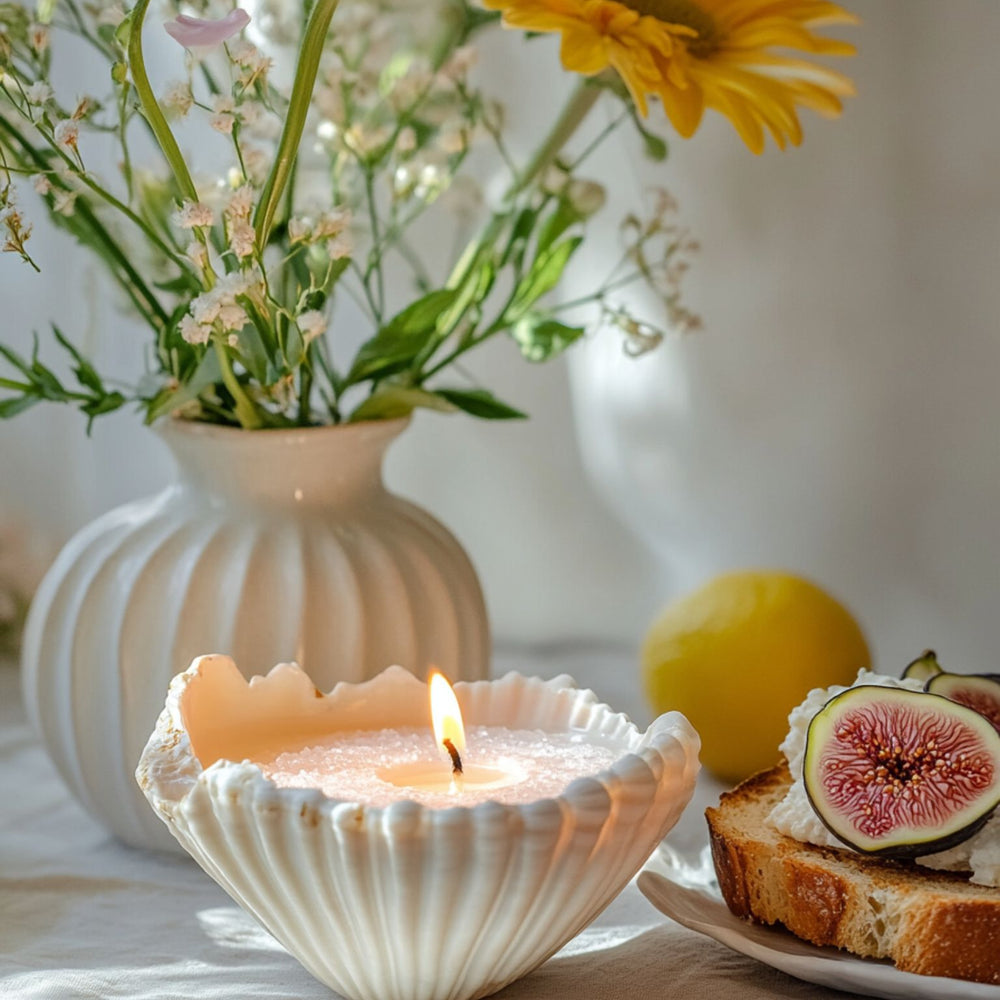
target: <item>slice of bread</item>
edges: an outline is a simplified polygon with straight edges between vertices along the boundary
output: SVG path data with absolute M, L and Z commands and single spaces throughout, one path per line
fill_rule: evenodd
M 909 862 L 873 858 L 850 851 L 804 844 L 778 833 L 766 820 L 772 808 L 783 797 L 791 781 L 787 767 L 783 764 L 754 776 L 722 796 L 718 807 L 706 810 L 713 857 L 722 894 L 734 915 L 768 924 L 780 924 L 799 937 L 818 945 L 834 946 L 864 957 L 890 958 L 900 970 L 988 983 L 1000 983 L 1000 889 L 972 884 L 962 873 L 937 872 Z

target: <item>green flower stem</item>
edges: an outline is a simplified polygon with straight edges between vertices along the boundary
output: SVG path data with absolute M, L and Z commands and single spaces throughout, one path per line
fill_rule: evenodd
M 236 416 L 243 428 L 249 430 L 260 429 L 263 425 L 263 421 L 257 409 L 246 395 L 236 376 L 232 366 L 228 351 L 220 339 L 213 338 L 214 347 L 221 369 L 223 382 L 234 399 Z
M 150 0 L 138 0 L 132 12 L 132 20 L 128 44 L 128 62 L 134 86 L 145 116 L 176 180 L 181 193 L 192 201 L 198 201 L 198 194 L 180 149 L 152 89 L 146 72 L 142 47 L 142 30 Z
M 516 200 L 544 171 L 555 159 L 581 126 L 600 97 L 603 88 L 600 82 L 584 78 L 578 82 L 549 133 L 523 170 L 519 172 L 505 194 L 502 206 L 494 213 L 481 234 L 466 248 L 447 281 L 446 287 L 462 289 L 475 275 L 483 255 L 490 251 L 509 219 Z M 454 325 L 445 329 L 443 336 L 437 337 L 417 359 L 413 367 L 416 384 L 420 384 L 473 347 L 477 346 L 502 328 L 494 323 L 487 331 L 458 345 L 444 359 L 426 372 L 420 372 L 451 334 Z
M 593 108 L 602 92 L 602 87 L 599 83 L 583 77 L 576 85 L 561 113 L 548 135 L 527 165 L 519 174 L 513 186 L 506 194 L 509 201 L 525 190 L 556 158 L 566 144 L 571 139 Z
M 294 82 L 283 128 L 273 165 L 262 192 L 253 219 L 258 253 L 262 254 L 267 244 L 282 195 L 291 175 L 301 139 L 331 19 L 340 0 L 316 0 L 303 31 Z
M 198 193 L 180 149 L 152 89 L 146 72 L 142 47 L 142 30 L 150 0 L 138 0 L 130 15 L 132 19 L 127 50 L 129 67 L 133 84 L 145 117 L 184 197 L 194 202 L 198 201 Z M 207 258 L 203 272 L 206 283 L 210 288 L 215 282 L 214 272 Z M 208 249 L 208 239 L 205 233 L 195 230 L 199 239 Z
M 313 378 L 311 367 L 311 363 L 307 357 L 301 364 L 300 372 L 299 412 L 297 422 L 299 426 L 309 426 L 311 419 L 311 412 L 310 397 L 312 392 Z

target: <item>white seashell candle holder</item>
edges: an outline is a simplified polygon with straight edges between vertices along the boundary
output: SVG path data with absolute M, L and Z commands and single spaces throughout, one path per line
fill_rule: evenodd
M 340 684 L 323 696 L 295 665 L 282 665 L 248 683 L 227 656 L 200 657 L 171 683 L 166 705 L 142 756 L 136 776 L 146 796 L 182 847 L 317 978 L 351 1000 L 471 1000 L 491 994 L 537 967 L 595 918 L 631 879 L 679 817 L 694 791 L 699 738 L 683 716 L 669 712 L 644 733 L 564 676 L 548 682 L 512 674 L 493 682 L 459 683 L 454 687 L 469 733 L 464 786 L 450 785 L 451 761 L 437 762 L 428 720 L 427 687 L 397 666 L 362 684 Z M 279 753 L 343 741 L 340 778 L 332 768 L 319 787 L 278 787 L 313 765 L 317 751 L 308 750 L 281 774 Z M 401 743 L 427 741 L 431 754 L 421 763 L 422 748 L 396 760 L 392 749 L 363 750 L 369 733 L 374 748 L 386 730 L 397 730 Z M 371 793 L 352 784 L 362 771 L 375 776 Z M 592 764 L 593 759 L 607 764 L 585 777 L 571 777 Z M 341 780 L 352 789 L 345 797 L 330 794 Z M 565 787 L 553 794 L 547 783 L 563 775 Z

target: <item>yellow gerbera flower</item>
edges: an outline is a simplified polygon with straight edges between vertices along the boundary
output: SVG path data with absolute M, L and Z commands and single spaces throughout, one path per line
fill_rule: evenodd
M 804 106 L 832 118 L 842 111 L 841 98 L 855 93 L 851 80 L 834 70 L 777 50 L 789 50 L 823 56 L 852 56 L 853 45 L 815 34 L 813 28 L 858 22 L 854 16 L 836 4 L 822 0 L 483 0 L 486 7 L 503 12 L 504 24 L 534 32 L 561 32 L 561 58 L 565 69 L 592 76 L 612 67 L 621 77 L 644 116 L 649 95 L 659 96 L 674 127 L 685 138 L 696 132 L 706 106 L 727 116 L 753 153 L 763 152 L 766 128 L 780 147 L 801 142 L 802 132 L 796 108 Z

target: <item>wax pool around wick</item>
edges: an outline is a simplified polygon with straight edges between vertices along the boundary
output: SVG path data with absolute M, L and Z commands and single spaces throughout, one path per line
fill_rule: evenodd
M 406 799 L 441 809 L 490 801 L 513 804 L 557 796 L 576 778 L 591 776 L 610 766 L 622 754 L 624 747 L 599 744 L 571 733 L 517 730 L 472 725 L 466 729 L 467 748 L 460 777 L 441 755 L 441 746 L 426 728 L 411 727 L 388 730 L 346 731 L 323 736 L 254 762 L 278 787 L 317 788 L 330 797 L 383 807 Z

